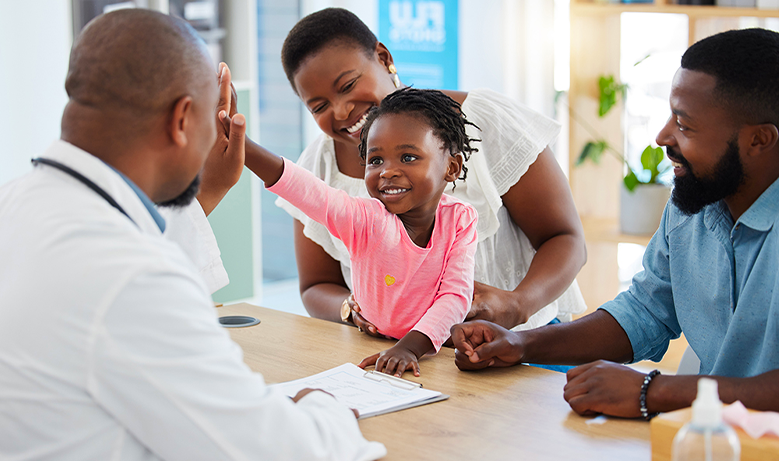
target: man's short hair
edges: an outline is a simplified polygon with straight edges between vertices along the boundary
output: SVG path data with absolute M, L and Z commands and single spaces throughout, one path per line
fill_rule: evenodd
M 684 53 L 680 66 L 687 70 L 703 72 L 716 78 L 715 95 L 731 113 L 736 122 L 753 125 L 769 123 L 779 127 L 779 33 L 759 28 L 728 31 L 711 36 L 694 44 Z
M 140 116 L 167 109 L 178 99 L 202 84 L 206 68 L 203 64 L 207 57 L 205 45 L 194 29 L 181 19 L 144 9 L 124 9 L 98 16 L 83 29 L 74 42 L 65 87 L 70 100 L 100 110 L 120 111 Z

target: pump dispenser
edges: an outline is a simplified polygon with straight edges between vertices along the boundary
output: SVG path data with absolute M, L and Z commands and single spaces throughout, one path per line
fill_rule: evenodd
M 698 392 L 692 407 L 692 420 L 682 427 L 674 438 L 672 453 L 672 461 L 737 461 L 740 457 L 740 444 L 737 436 L 733 430 L 722 421 L 722 405 L 718 395 L 718 382 L 708 378 L 701 378 L 698 382 Z

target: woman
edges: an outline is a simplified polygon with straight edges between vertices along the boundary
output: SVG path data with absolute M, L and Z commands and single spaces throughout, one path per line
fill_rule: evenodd
M 465 115 L 482 129 L 469 131 L 469 136 L 481 139 L 469 164 L 468 181 L 445 191 L 475 206 L 479 215 L 474 297 L 467 320 L 486 319 L 507 327 L 534 328 L 583 311 L 585 306 L 574 280 L 586 259 L 583 231 L 565 178 L 547 144 L 560 132 L 558 124 L 488 89 L 469 92 L 443 91 L 462 105 Z M 314 117 L 323 134 L 304 150 L 297 163 L 329 183 L 353 196 L 365 196 L 364 173 L 358 150 L 361 129 L 370 107 L 378 106 L 383 98 L 402 86 L 388 49 L 375 36 L 355 15 L 345 9 L 329 8 L 304 17 L 290 32 L 282 49 L 282 65 L 293 88 Z M 377 335 L 375 327 L 364 319 L 350 295 L 350 271 L 348 254 L 340 241 L 331 237 L 327 230 L 281 199 L 276 202 L 295 218 L 295 245 L 302 301 L 312 317 L 353 323 L 368 334 Z M 256 171 L 255 153 L 262 147 L 247 141 L 246 166 Z

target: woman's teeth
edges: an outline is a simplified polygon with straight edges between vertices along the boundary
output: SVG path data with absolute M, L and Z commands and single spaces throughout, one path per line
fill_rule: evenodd
M 406 191 L 408 189 L 391 189 L 389 190 L 385 190 L 381 192 L 388 195 L 396 195 Z
M 347 132 L 351 134 L 353 134 L 359 130 L 363 127 L 368 116 L 368 115 L 367 111 L 363 116 L 356 124 L 351 127 L 346 128 Z

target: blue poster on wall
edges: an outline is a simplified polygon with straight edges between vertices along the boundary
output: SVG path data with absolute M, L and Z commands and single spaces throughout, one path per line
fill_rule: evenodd
M 379 0 L 379 40 L 386 45 L 392 54 L 402 82 L 417 88 L 458 89 L 458 0 Z

